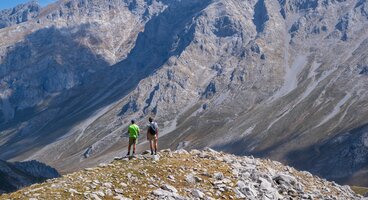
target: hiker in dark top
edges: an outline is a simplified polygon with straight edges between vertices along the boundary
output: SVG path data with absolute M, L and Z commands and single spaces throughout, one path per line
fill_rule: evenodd
M 133 146 L 133 156 L 134 156 L 136 148 L 137 139 L 139 135 L 140 131 L 139 126 L 135 124 L 135 121 L 133 120 L 131 120 L 131 125 L 128 127 L 129 139 L 128 151 L 127 156 L 130 156 L 130 151 L 132 144 Z
M 151 117 L 149 117 L 149 124 L 147 130 L 147 139 L 149 142 L 150 143 L 151 155 L 155 154 L 155 155 L 157 154 L 158 132 L 158 126 L 156 122 L 155 123 Z

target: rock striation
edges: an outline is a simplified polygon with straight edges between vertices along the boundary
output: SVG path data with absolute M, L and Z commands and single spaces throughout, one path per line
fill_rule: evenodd
M 87 168 L 81 171 L 66 175 L 60 178 L 49 180 L 41 184 L 36 184 L 13 193 L 2 195 L 1 199 L 27 198 L 42 199 L 63 199 L 67 198 L 80 199 L 181 199 L 311 199 L 364 199 L 363 197 L 354 193 L 349 186 L 341 186 L 333 182 L 329 182 L 304 171 L 299 171 L 293 168 L 274 161 L 244 156 L 240 157 L 208 149 L 203 151 L 193 150 L 189 152 L 183 150 L 171 152 L 170 150 L 160 151 L 160 160 L 155 160 L 149 155 L 139 155 L 133 158 L 125 158 L 114 161 L 108 164 L 102 164 L 94 168 Z

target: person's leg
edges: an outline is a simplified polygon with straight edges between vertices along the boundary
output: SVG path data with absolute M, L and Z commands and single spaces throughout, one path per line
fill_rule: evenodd
M 155 154 L 157 154 L 158 144 L 158 138 L 156 133 L 154 143 L 155 150 Z
M 154 147 L 154 140 L 151 139 L 149 142 L 150 144 L 151 155 L 153 155 L 154 151 L 153 153 Z
M 134 139 L 133 144 L 133 156 L 135 154 L 136 148 L 136 140 L 138 139 Z
M 131 138 L 129 138 L 128 150 L 127 155 L 129 156 L 130 155 L 131 143 Z

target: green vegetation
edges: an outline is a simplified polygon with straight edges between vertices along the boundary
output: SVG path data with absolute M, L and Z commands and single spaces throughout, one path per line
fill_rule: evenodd
M 368 188 L 366 187 L 355 186 L 351 186 L 351 188 L 354 192 L 358 194 L 363 195 L 367 193 L 368 193 Z

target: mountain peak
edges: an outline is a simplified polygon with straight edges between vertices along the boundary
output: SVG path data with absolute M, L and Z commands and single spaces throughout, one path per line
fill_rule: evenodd
M 292 198 L 303 199 L 358 199 L 362 198 L 351 190 L 349 186 L 341 186 L 314 176 L 307 172 L 298 171 L 291 167 L 285 166 L 278 162 L 250 157 L 239 157 L 208 149 L 203 151 L 195 150 L 187 151 L 183 149 L 172 152 L 168 149 L 162 151 L 157 155 L 152 156 L 147 154 L 139 155 L 133 158 L 127 158 L 116 160 L 108 164 L 101 164 L 95 168 L 89 168 L 55 179 L 51 179 L 44 183 L 34 185 L 11 194 L 2 195 L 2 198 L 41 198 L 50 199 L 71 197 L 93 199 L 111 198 L 118 199 L 221 199 L 288 199 Z

